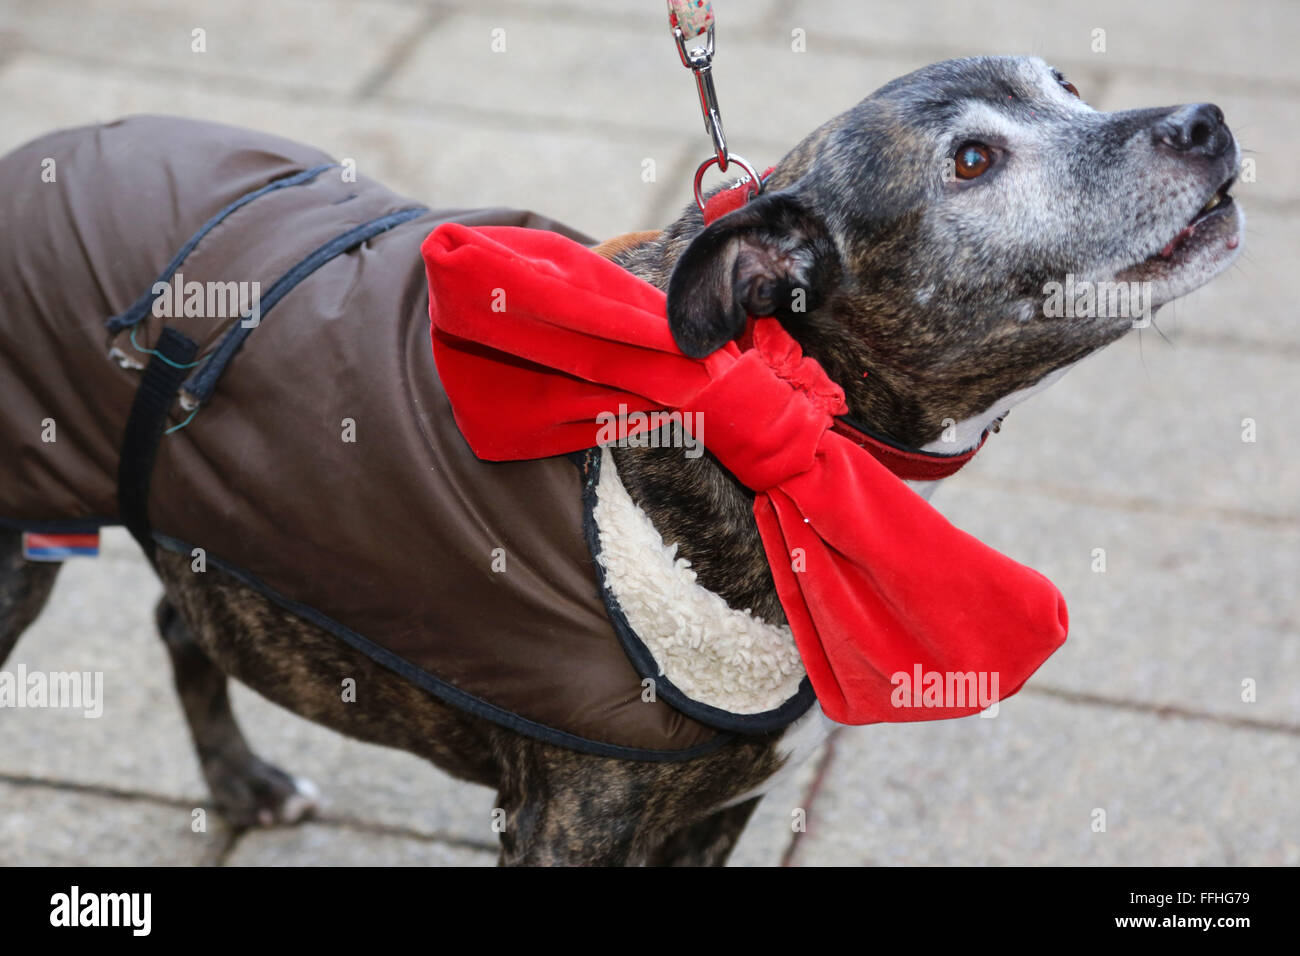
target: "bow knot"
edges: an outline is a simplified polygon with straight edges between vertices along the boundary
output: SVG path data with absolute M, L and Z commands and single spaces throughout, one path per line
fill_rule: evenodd
M 697 428 L 703 433 L 695 435 L 744 486 L 763 493 L 812 468 L 824 433 L 831 427 L 834 415 L 845 412 L 843 393 L 814 359 L 804 356 L 798 344 L 771 317 L 753 321 L 751 331 L 752 347 L 740 353 L 685 405 L 697 414 Z
M 775 318 L 761 318 L 753 321 L 751 329 L 753 348 L 760 353 L 776 375 L 804 394 L 815 407 L 832 417 L 847 414 L 848 410 L 843 389 L 828 377 L 819 362 L 812 358 L 804 355 L 798 342 L 785 333 Z

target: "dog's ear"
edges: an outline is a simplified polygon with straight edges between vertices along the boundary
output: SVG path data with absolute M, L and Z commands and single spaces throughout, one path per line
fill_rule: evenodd
M 670 330 L 680 350 L 693 357 L 704 357 L 740 334 L 748 316 L 775 316 L 784 323 L 818 307 L 840 277 L 840 262 L 835 246 L 823 221 L 789 192 L 764 193 L 708 226 L 691 241 L 674 266 L 667 292 L 667 308 Z

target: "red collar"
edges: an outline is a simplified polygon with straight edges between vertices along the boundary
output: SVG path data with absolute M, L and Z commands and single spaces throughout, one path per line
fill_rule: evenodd
M 989 431 L 985 431 L 976 447 L 955 455 L 937 454 L 897 444 L 864 426 L 845 417 L 836 417 L 831 430 L 860 446 L 901 479 L 909 481 L 936 481 L 953 475 L 975 456 L 988 438 Z M 701 214 L 706 225 L 740 208 L 761 191 L 761 186 L 748 177 L 734 186 L 717 192 L 706 201 Z M 748 327 L 737 344 L 743 351 L 750 347 Z M 775 168 L 770 167 L 761 174 L 764 182 Z
M 761 186 L 747 176 L 731 187 L 718 191 L 709 198 L 702 209 L 702 215 L 705 225 L 711 225 L 715 220 L 740 208 L 760 192 Z M 762 181 L 766 181 L 776 167 L 768 167 L 762 174 Z
M 909 481 L 936 481 L 953 475 L 974 457 L 987 439 L 990 432 L 986 430 L 977 445 L 963 452 L 953 455 L 942 455 L 894 444 L 885 438 L 867 431 L 863 426 L 851 423 L 846 417 L 836 417 L 830 429 L 857 444 L 901 479 Z

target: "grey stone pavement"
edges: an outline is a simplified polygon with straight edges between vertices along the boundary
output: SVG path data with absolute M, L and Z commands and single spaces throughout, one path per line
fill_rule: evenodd
M 1300 258 L 1300 178 L 1293 173 L 1300 126 L 1300 3 L 1259 0 L 1247 5 L 1111 0 L 1056 6 L 1021 0 L 992 4 L 906 0 L 719 0 L 718 87 L 731 145 L 762 168 L 819 123 L 893 77 L 940 58 L 979 53 L 1037 53 L 1054 62 L 1102 110 L 1209 100 L 1221 105 L 1257 169 L 1235 192 L 1250 217 L 1241 264 L 1014 412 L 974 465 L 941 488 L 934 502 L 962 527 L 1052 577 L 1071 603 L 1071 639 L 997 718 L 841 729 L 796 779 L 766 799 L 733 858 L 736 864 L 1300 864 L 1300 335 L 1292 287 Z M 414 197 L 443 205 L 510 204 L 536 208 L 599 236 L 665 225 L 689 198 L 689 174 L 708 151 L 689 75 L 676 60 L 659 0 L 439 3 L 398 0 L 0 0 L 0 151 L 50 129 L 137 112 L 171 112 L 249 125 L 317 144 Z M 19 644 L 7 667 L 105 672 L 106 713 L 98 721 L 55 710 L 0 713 L 0 862 L 12 864 L 491 864 L 490 791 L 456 782 L 411 756 L 341 739 L 238 688 L 235 706 L 261 755 L 319 783 L 327 799 L 322 819 L 297 828 L 233 833 L 212 817 L 206 833 L 191 832 L 191 815 L 206 799 L 149 610 L 158 589 L 123 533 L 108 533 L 102 558 L 69 565 L 44 616 Z M 807 811 L 807 833 L 792 833 L 793 809 Z M 193 29 L 206 30 L 206 53 L 191 52 Z M 1245 418 L 1256 422 L 1256 442 L 1241 440 Z M 1095 548 L 1106 549 L 1106 572 L 1093 571 Z M 1096 28 L 1105 30 L 1106 52 L 1092 51 Z M 655 182 L 642 181 L 644 159 L 654 160 Z M 504 30 L 505 52 L 491 50 L 496 29 Z M 1255 682 L 1255 700 L 1243 701 L 1243 681 Z

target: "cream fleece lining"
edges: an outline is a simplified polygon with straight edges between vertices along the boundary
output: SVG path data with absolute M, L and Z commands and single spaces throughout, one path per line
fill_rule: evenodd
M 775 709 L 796 695 L 805 672 L 789 627 L 768 624 L 748 611 L 733 610 L 722 597 L 696 583 L 696 574 L 686 559 L 676 557 L 677 545 L 667 546 L 647 515 L 632 500 L 619 479 L 610 450 L 602 449 L 601 467 L 593 513 L 597 525 L 606 587 L 612 591 L 630 626 L 658 664 L 661 674 L 692 700 L 738 714 L 753 714 Z

